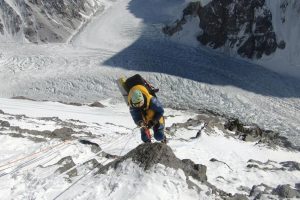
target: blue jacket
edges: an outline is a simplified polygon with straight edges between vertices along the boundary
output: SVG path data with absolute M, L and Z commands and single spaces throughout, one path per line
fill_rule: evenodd
M 161 103 L 159 101 L 156 97 L 152 96 L 150 100 L 148 108 L 146 107 L 148 106 L 144 106 L 140 108 L 130 107 L 130 113 L 135 123 L 135 124 L 139 125 L 139 122 L 143 121 L 147 123 L 150 121 L 150 120 L 160 122 L 158 123 L 163 124 L 164 122 L 163 118 L 164 110 Z

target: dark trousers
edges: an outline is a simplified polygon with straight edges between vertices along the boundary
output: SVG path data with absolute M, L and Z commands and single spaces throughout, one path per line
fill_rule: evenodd
M 161 141 L 165 138 L 164 131 L 164 125 L 162 124 L 158 124 L 153 127 L 154 137 L 157 141 Z M 141 130 L 141 138 L 143 142 L 148 143 L 146 142 L 151 142 L 151 137 L 144 128 L 139 129 Z M 149 132 L 150 134 L 150 130 L 148 130 Z

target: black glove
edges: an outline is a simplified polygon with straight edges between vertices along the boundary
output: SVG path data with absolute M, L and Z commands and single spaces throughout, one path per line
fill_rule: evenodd
M 141 122 L 140 120 L 137 124 L 138 126 L 144 128 L 142 127 L 146 127 L 146 126 L 145 122 L 141 120 Z
M 154 126 L 158 123 L 156 120 L 150 120 L 147 125 L 148 128 L 152 128 Z

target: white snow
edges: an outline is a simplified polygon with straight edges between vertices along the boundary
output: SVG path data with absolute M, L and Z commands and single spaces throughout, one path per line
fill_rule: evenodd
M 300 128 L 299 80 L 275 74 L 259 66 L 235 59 L 204 49 L 175 44 L 167 39 L 160 33 L 165 19 L 173 19 L 174 15 L 170 14 L 170 10 L 175 11 L 186 3 L 179 1 L 164 1 L 167 11 L 161 8 L 152 13 L 146 12 L 140 12 L 146 9 L 154 10 L 160 5 L 155 1 L 146 3 L 139 0 L 132 1 L 126 0 L 111 3 L 106 11 L 92 19 L 90 23 L 73 38 L 71 45 L 63 44 L 41 45 L 21 44 L 16 48 L 15 44 L 0 44 L 0 93 L 1 97 L 23 96 L 43 100 L 59 100 L 69 102 L 89 102 L 111 98 L 114 103 L 122 101 L 114 80 L 121 75 L 132 75 L 139 72 L 161 89 L 159 95 L 165 105 L 178 107 L 203 108 L 223 113 L 230 116 L 237 117 L 247 122 L 256 123 L 264 128 L 278 131 L 292 140 L 299 144 L 298 136 Z
M 282 9 L 281 6 L 284 2 L 283 0 L 277 0 L 275 1 L 271 0 L 267 0 L 266 2 L 272 13 L 272 20 L 275 32 L 276 33 L 278 42 L 285 41 L 286 45 L 285 49 L 277 51 L 273 55 L 269 56 L 264 56 L 262 60 L 257 62 L 277 72 L 294 76 L 300 78 L 300 45 L 299 41 L 300 33 L 300 25 L 299 16 L 300 2 L 296 0 L 287 1 L 288 5 L 287 5 L 286 9 Z
M 178 42 L 182 44 L 196 47 L 199 46 L 199 41 L 197 40 L 197 36 L 200 35 L 201 30 L 198 28 L 199 26 L 200 21 L 198 17 L 186 17 L 187 21 L 187 23 L 183 25 L 182 30 L 172 35 L 171 40 Z
M 191 108 L 191 110 L 182 110 L 166 109 L 166 124 L 168 128 L 174 123 L 182 123 L 197 115 L 197 109 L 207 109 L 238 118 L 247 122 L 259 124 L 261 127 L 278 131 L 289 138 L 293 143 L 299 144 L 300 120 L 299 80 L 281 76 L 256 65 L 224 56 L 209 50 L 177 44 L 162 35 L 161 28 L 176 17 L 187 1 L 159 1 L 122 0 L 108 3 L 109 7 L 105 12 L 97 15 L 72 38 L 70 44 L 51 44 L 41 45 L 0 43 L 0 98 L 0 109 L 6 113 L 0 115 L 0 119 L 20 128 L 41 131 L 46 130 L 51 131 L 64 126 L 54 120 L 39 119 L 42 117 L 57 117 L 64 123 L 72 123 L 74 131 L 81 132 L 78 136 L 97 143 L 105 152 L 117 155 L 123 155 L 141 143 L 139 129 L 135 128 L 126 106 L 117 88 L 115 80 L 122 75 L 130 76 L 138 72 L 160 89 L 159 97 L 165 106 L 182 109 Z M 124 199 L 124 196 L 135 199 L 154 199 L 154 188 L 162 194 L 156 199 L 194 199 L 197 194 L 195 188 L 188 187 L 181 172 L 158 165 L 146 173 L 130 161 L 125 162 L 117 171 L 112 170 L 96 177 L 91 173 L 81 179 L 90 170 L 81 164 L 94 157 L 102 164 L 112 161 L 91 152 L 90 147 L 73 140 L 63 146 L 47 151 L 30 160 L 24 160 L 3 172 L 9 173 L 0 177 L 0 195 L 9 199 L 53 199 L 69 187 L 71 188 L 61 195 L 61 199 Z M 211 132 L 206 131 L 198 140 L 190 140 L 202 125 L 188 129 L 178 129 L 169 144 L 179 158 L 190 158 L 196 163 L 208 165 L 208 180 L 220 188 L 229 192 L 239 192 L 238 187 L 242 185 L 248 187 L 263 182 L 273 186 L 284 183 L 295 184 L 300 178 L 299 172 L 264 171 L 255 168 L 251 169 L 246 168 L 249 158 L 264 162 L 272 160 L 277 163 L 291 160 L 300 162 L 299 153 L 287 152 L 282 149 L 274 150 L 226 137 L 216 128 Z M 60 143 L 57 139 L 48 139 L 43 142 L 35 143 L 28 138 L 30 134 L 24 134 L 25 138 L 11 138 L 12 131 L 5 127 L 1 132 L 1 150 L 2 154 L 0 166 L 8 162 Z M 53 164 L 65 156 L 71 156 L 78 168 L 78 176 L 68 181 L 66 175 L 57 176 L 53 172 L 59 167 Z M 90 103 L 99 99 L 105 108 L 78 107 L 49 101 L 56 101 Z M 45 102 L 6 99 L 13 96 L 24 96 L 40 100 L 49 100 Z M 209 189 L 199 183 L 194 183 L 202 188 L 201 196 L 204 200 Z M 233 172 L 224 164 L 210 161 L 213 157 L 228 164 Z M 96 137 L 87 136 L 88 131 Z M 193 20 L 187 26 L 198 22 Z M 16 117 L 23 114 L 27 117 Z
M 1 149 L 2 154 L 0 168 L 0 194 L 12 199 L 36 198 L 41 199 L 53 199 L 59 195 L 59 199 L 150 199 L 196 199 L 200 196 L 204 199 L 212 198 L 208 187 L 190 178 L 203 191 L 198 195 L 197 188 L 187 186 L 185 174 L 181 171 L 169 168 L 159 164 L 147 171 L 144 171 L 130 160 L 125 161 L 115 170 L 111 169 L 105 174 L 94 175 L 95 170 L 81 166 L 85 161 L 95 158 L 102 164 L 110 161 L 92 152 L 89 147 L 79 143 L 77 140 L 62 142 L 55 139 L 40 143 L 35 143 L 30 140 L 22 138 L 14 138 L 7 135 L 1 135 Z M 299 181 L 300 171 L 286 171 L 251 169 L 246 167 L 250 158 L 262 162 L 273 161 L 266 167 L 280 167 L 279 162 L 288 161 L 300 162 L 300 153 L 287 151 L 283 149 L 272 150 L 263 145 L 258 146 L 253 143 L 244 142 L 233 138 L 226 138 L 222 132 L 216 128 L 212 132 L 205 129 L 200 138 L 191 141 L 190 137 L 195 135 L 202 125 L 179 129 L 174 132 L 174 136 L 168 135 L 169 145 L 180 159 L 190 159 L 197 163 L 203 164 L 207 166 L 208 181 L 226 192 L 243 193 L 237 189 L 241 186 L 250 187 L 263 183 L 275 187 L 280 184 L 289 184 L 293 185 Z M 125 103 L 113 105 L 103 102 L 108 107 L 102 108 L 96 108 L 72 106 L 51 102 L 33 102 L 25 100 L 0 99 L 1 110 L 5 112 L 0 117 L 10 122 L 10 116 L 24 114 L 30 121 L 39 121 L 41 117 L 58 117 L 64 121 L 79 120 L 82 125 L 87 125 L 96 138 L 88 140 L 98 143 L 105 152 L 112 153 L 116 155 L 123 155 L 141 143 L 139 130 L 134 128 L 128 109 Z M 71 178 L 71 182 L 67 181 L 66 174 L 62 175 L 54 173 L 59 166 L 52 165 L 65 156 L 71 156 L 77 166 L 78 176 Z M 167 128 L 176 122 L 185 122 L 190 118 L 194 118 L 196 114 L 191 111 L 178 111 L 166 108 L 166 114 L 169 120 Z M 23 125 L 23 119 L 19 119 L 19 125 L 14 118 L 14 126 Z M 213 158 L 226 163 L 209 162 Z M 46 123 L 56 126 L 51 120 Z M 122 125 L 116 122 L 127 122 Z

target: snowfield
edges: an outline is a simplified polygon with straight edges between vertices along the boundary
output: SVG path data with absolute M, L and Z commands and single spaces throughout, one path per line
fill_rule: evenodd
M 164 22 L 175 19 L 173 10 L 181 10 L 185 5 L 183 1 L 164 1 L 165 9 L 154 10 L 161 5 L 156 1 L 147 2 L 136 0 L 126 0 L 113 2 L 104 13 L 94 17 L 88 25 L 71 40 L 71 44 L 34 45 L 30 44 L 17 45 L 8 43 L 1 43 L 0 76 L 0 93 L 1 97 L 23 96 L 40 100 L 48 100 L 70 102 L 91 102 L 102 99 L 113 98 L 116 103 L 122 101 L 116 86 L 115 79 L 123 75 L 129 76 L 139 72 L 160 88 L 160 96 L 164 104 L 169 107 L 183 108 L 204 109 L 212 110 L 226 115 L 239 118 L 248 123 L 255 123 L 264 128 L 277 131 L 291 139 L 295 144 L 299 144 L 300 118 L 300 80 L 292 77 L 277 74 L 262 67 L 212 52 L 206 49 L 190 47 L 172 42 L 160 32 Z M 144 9 L 150 9 L 154 12 L 144 12 Z
M 200 47 L 189 46 L 172 41 L 161 33 L 161 27 L 177 18 L 176 14 L 189 2 L 182 0 L 169 1 L 119 0 L 107 1 L 105 11 L 96 15 L 71 38 L 67 44 L 46 44 L 42 45 L 11 43 L 0 43 L 0 184 L 0 197 L 6 199 L 198 199 L 222 199 L 220 190 L 233 194 L 238 193 L 253 199 L 265 190 L 266 194 L 261 194 L 263 198 L 279 198 L 271 191 L 279 185 L 289 184 L 292 189 L 299 189 L 300 173 L 299 169 L 300 157 L 299 151 L 278 146 L 270 147 L 266 143 L 242 141 L 235 133 L 224 129 L 224 118 L 235 117 L 248 124 L 257 124 L 262 128 L 278 132 L 294 144 L 300 146 L 300 80 L 292 76 L 282 75 L 257 65 L 225 56 Z M 202 182 L 186 175 L 182 168 L 176 169 L 158 163 L 145 171 L 139 164 L 128 159 L 104 173 L 97 173 L 103 166 L 123 156 L 141 144 L 139 129 L 135 127 L 128 110 L 118 89 L 115 80 L 121 76 L 129 76 L 139 73 L 160 89 L 158 95 L 166 109 L 166 131 L 169 141 L 168 145 L 179 159 L 191 159 L 194 163 L 206 166 L 207 182 Z M 102 102 L 103 107 L 90 107 L 86 105 L 96 101 Z M 24 96 L 38 101 L 11 99 L 19 96 Z M 194 138 L 201 128 L 207 123 L 199 138 Z M 189 119 L 196 120 L 195 124 L 189 125 Z M 77 103 L 83 106 L 68 105 L 65 103 Z
M 0 99 L 1 108 L 4 113 L 0 115 L 1 122 L 6 121 L 10 123 L 10 127 L 1 127 L 1 148 L 2 156 L 0 162 L 0 194 L 7 199 L 144 199 L 196 199 L 200 197 L 204 199 L 214 198 L 210 188 L 198 181 L 190 179 L 201 188 L 202 192 L 198 193 L 196 188 L 189 186 L 186 181 L 186 177 L 181 169 L 175 169 L 159 164 L 145 171 L 134 162 L 127 160 L 116 169 L 110 169 L 104 174 L 96 174 L 98 164 L 106 164 L 115 158 L 107 156 L 107 154 L 122 156 L 141 143 L 139 130 L 135 128 L 125 104 L 111 104 L 107 101 L 101 102 L 106 107 L 100 108 L 67 105 L 53 102 L 36 102 L 25 100 L 18 100 Z M 180 128 L 167 135 L 169 140 L 168 144 L 179 159 L 190 159 L 195 162 L 207 166 L 207 176 L 210 183 L 227 192 L 248 194 L 253 185 L 258 185 L 262 183 L 275 188 L 280 184 L 289 184 L 293 186 L 299 181 L 300 171 L 295 169 L 283 170 L 282 162 L 291 161 L 300 163 L 300 153 L 296 151 L 288 151 L 281 148 L 271 149 L 264 145 L 258 145 L 254 142 L 246 142 L 230 137 L 225 137 L 225 133 L 219 130 L 217 126 L 204 129 L 200 137 L 196 139 L 191 139 L 201 128 L 204 122 L 211 122 L 204 120 L 197 125 Z M 192 111 L 181 111 L 166 109 L 167 127 L 184 122 L 198 115 Z M 46 130 L 53 131 L 62 127 L 71 129 L 72 137 L 62 139 L 58 136 L 50 137 Z M 86 140 L 99 144 L 102 150 L 98 149 L 93 145 L 83 144 L 79 140 Z M 18 127 L 27 131 L 18 131 L 12 127 Z M 259 167 L 250 168 L 248 164 L 255 164 Z M 43 135 L 39 135 L 33 131 L 41 131 Z M 67 136 L 62 131 L 61 135 Z M 212 159 L 218 160 L 214 163 Z

